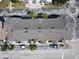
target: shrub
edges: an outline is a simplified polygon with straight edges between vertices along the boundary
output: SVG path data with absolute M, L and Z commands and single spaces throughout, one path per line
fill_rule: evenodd
M 70 0 L 52 0 L 52 2 L 53 4 L 58 3 L 63 4 L 67 2 L 68 1 Z
M 15 45 L 9 44 L 8 49 L 9 50 L 13 50 L 15 47 Z
M 2 45 L 1 50 L 4 51 L 8 50 L 8 43 L 6 42 Z
M 46 13 L 43 14 L 44 19 L 48 19 L 48 14 Z
M 2 45 L 1 50 L 2 51 L 13 50 L 15 46 L 16 45 L 8 44 L 8 42 L 6 42 Z
M 16 3 L 20 0 L 9 0 L 13 3 Z
M 28 14 L 32 19 L 35 19 L 37 15 L 35 12 L 36 11 L 29 11 Z
M 31 45 L 30 43 L 29 48 L 31 51 L 36 50 L 37 46 L 38 45 L 32 44 Z

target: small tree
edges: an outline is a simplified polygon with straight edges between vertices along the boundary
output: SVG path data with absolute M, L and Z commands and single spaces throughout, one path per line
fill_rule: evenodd
M 1 48 L 2 51 L 6 51 L 8 48 L 8 43 L 6 42 L 5 41 Z
M 46 13 L 43 14 L 44 19 L 48 19 L 48 14 Z
M 38 45 L 32 44 L 30 44 L 29 47 L 31 51 L 36 50 L 37 46 Z
M 8 45 L 8 50 L 13 50 L 15 47 L 15 45 L 11 44 Z
M 3 44 L 1 48 L 1 51 L 13 50 L 15 46 L 16 45 L 9 44 L 8 39 L 7 41 L 7 37 L 6 36 L 6 40 Z
M 29 47 L 31 51 L 36 50 L 37 46 L 35 43 L 35 40 L 32 40 L 33 43 L 32 44 L 30 40 L 30 42 Z
M 35 19 L 37 15 L 35 12 L 36 11 L 31 11 L 28 13 L 29 17 L 30 15 L 32 19 Z

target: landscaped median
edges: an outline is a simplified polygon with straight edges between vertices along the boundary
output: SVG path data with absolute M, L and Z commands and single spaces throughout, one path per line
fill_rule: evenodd
M 36 13 L 36 12 L 32 10 L 32 11 L 27 12 L 28 15 L 34 20 L 37 18 L 41 18 L 48 19 L 48 13 Z
M 28 11 L 26 16 L 25 16 L 14 14 L 7 17 L 14 18 L 28 19 L 35 20 L 40 18 L 41 19 L 47 20 L 50 19 L 60 17 L 62 15 L 53 14 L 49 14 L 46 12 L 42 13 L 38 13 L 32 10 L 33 11 Z

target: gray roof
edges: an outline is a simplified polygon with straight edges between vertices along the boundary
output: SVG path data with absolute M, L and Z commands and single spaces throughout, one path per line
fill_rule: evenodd
M 48 2 L 45 0 L 40 0 L 40 2 Z

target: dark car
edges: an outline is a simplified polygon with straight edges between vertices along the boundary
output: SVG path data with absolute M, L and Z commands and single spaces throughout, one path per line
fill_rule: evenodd
M 47 18 L 55 18 L 60 17 L 60 15 L 52 14 L 47 16 L 49 17 Z

